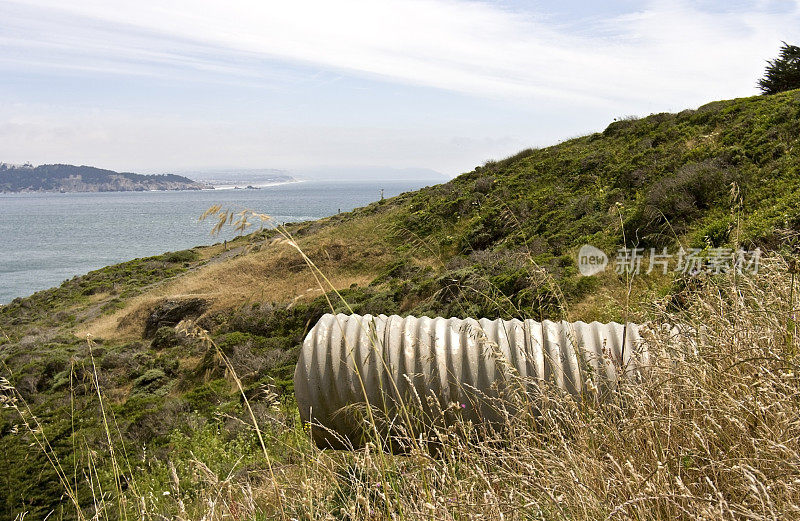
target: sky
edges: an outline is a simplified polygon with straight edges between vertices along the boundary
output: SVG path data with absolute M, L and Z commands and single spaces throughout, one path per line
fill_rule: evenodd
M 615 118 L 694 108 L 710 101 L 755 95 L 767 60 L 775 57 L 782 42 L 800 43 L 800 1 L 571 1 L 339 0 L 335 1 L 209 0 L 50 0 L 0 1 L 0 163 L 70 163 L 146 173 L 243 168 L 297 169 L 350 166 L 358 167 L 429 168 L 452 176 L 531 146 L 545 146 L 602 129 Z

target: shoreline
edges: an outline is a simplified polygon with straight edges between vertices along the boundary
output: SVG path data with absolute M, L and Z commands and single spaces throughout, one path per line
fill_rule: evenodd
M 248 190 L 246 187 L 237 185 L 206 185 L 206 186 L 195 188 L 173 189 L 128 190 L 112 190 L 96 191 L 92 190 L 78 191 L 35 190 L 7 191 L 0 191 L 0 196 L 9 195 L 59 195 L 82 194 L 109 194 L 132 193 L 161 193 L 184 192 L 205 192 L 217 190 L 222 191 L 233 190 L 237 188 L 243 190 Z M 248 184 L 256 189 L 282 185 L 306 182 L 306 180 L 292 180 L 292 181 L 252 184 Z
M 299 179 L 294 179 L 290 181 L 273 182 L 256 184 L 248 183 L 244 186 L 237 185 L 211 185 L 211 188 L 203 188 L 202 191 L 217 190 L 248 190 L 264 188 L 283 185 L 307 182 L 307 180 Z M 247 186 L 251 186 L 253 188 L 247 188 Z

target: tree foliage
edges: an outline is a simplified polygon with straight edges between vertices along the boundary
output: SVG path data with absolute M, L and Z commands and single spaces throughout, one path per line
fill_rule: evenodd
M 788 44 L 784 41 L 779 54 L 775 60 L 769 61 L 763 78 L 759 80 L 758 84 L 763 94 L 773 94 L 789 90 L 800 88 L 800 47 Z

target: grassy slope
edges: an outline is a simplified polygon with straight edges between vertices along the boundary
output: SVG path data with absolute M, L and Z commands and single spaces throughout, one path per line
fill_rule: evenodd
M 713 103 L 700 109 L 612 123 L 605 131 L 481 166 L 452 181 L 319 221 L 290 225 L 289 230 L 356 312 L 618 320 L 625 314 L 626 282 L 612 272 L 589 278 L 578 276 L 574 260 L 575 249 L 587 241 L 612 253 L 627 237 L 629 245 L 725 246 L 734 243 L 778 249 L 790 246 L 800 227 L 800 91 Z M 142 338 L 148 318 L 168 301 L 203 300 L 198 312 L 189 315 L 209 331 L 229 356 L 249 393 L 255 396 L 262 385 L 271 385 L 290 400 L 294 355 L 306 331 L 329 306 L 298 252 L 270 232 L 259 232 L 230 243 L 229 253 L 217 245 L 108 267 L 0 308 L 0 354 L 4 372 L 46 424 L 68 464 L 75 432 L 97 444 L 104 436 L 93 419 L 98 407 L 91 389 L 93 369 L 84 336 L 90 332 L 98 343 L 93 352 L 99 381 L 115 413 L 121 432 L 132 447 L 146 444 L 156 453 L 174 445 L 176 432 L 191 433 L 222 424 L 231 440 L 242 430 L 223 418 L 242 416 L 240 400 L 219 361 L 196 340 L 179 336 L 172 327 L 161 327 L 154 337 Z M 1 515 L 28 509 L 45 512 L 59 503 L 60 491 L 43 457 L 29 454 L 26 438 L 11 434 L 14 417 L 5 414 L 0 425 L 0 452 L 9 471 L 0 478 Z M 670 299 L 686 285 L 670 276 L 636 277 L 631 288 L 632 315 L 644 318 L 653 299 Z M 741 194 L 741 208 L 737 212 L 729 194 L 734 181 Z M 74 405 L 78 427 L 69 418 Z M 332 297 L 335 308 L 344 309 L 342 302 Z

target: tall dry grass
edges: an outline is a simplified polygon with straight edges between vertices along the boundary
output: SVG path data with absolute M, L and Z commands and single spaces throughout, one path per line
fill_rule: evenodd
M 538 414 L 510 403 L 507 425 L 501 433 L 470 437 L 476 426 L 460 424 L 436 431 L 436 454 L 421 448 L 406 455 L 382 458 L 376 444 L 346 457 L 318 451 L 303 467 L 302 497 L 287 500 L 294 518 L 396 519 L 800 519 L 800 382 L 798 378 L 796 334 L 787 330 L 787 318 L 794 316 L 788 266 L 780 257 L 767 258 L 758 274 L 707 278 L 690 296 L 687 308 L 671 312 L 664 303 L 655 303 L 652 313 L 655 323 L 679 324 L 695 333 L 692 344 L 677 341 L 667 333 L 655 331 L 650 339 L 652 364 L 643 382 L 624 382 L 607 401 L 579 403 L 552 388 L 535 397 Z
M 651 520 L 692 519 L 739 519 L 770 520 L 800 518 L 800 383 L 797 362 L 797 336 L 787 329 L 787 318 L 795 313 L 789 300 L 791 275 L 784 260 L 775 257 L 765 260 L 758 275 L 707 278 L 687 297 L 687 308 L 674 312 L 664 303 L 655 303 L 652 310 L 653 323 L 680 324 L 693 333 L 693 343 L 678 342 L 667 333 L 654 330 L 650 339 L 651 364 L 642 382 L 623 382 L 607 400 L 578 402 L 555 389 L 545 388 L 535 397 L 515 395 L 508 400 L 535 400 L 535 410 L 515 403 L 497 404 L 509 412 L 504 430 L 485 433 L 477 426 L 459 422 L 433 432 L 433 443 L 406 443 L 407 453 L 392 456 L 380 449 L 380 439 L 355 452 L 321 451 L 298 434 L 294 445 L 282 449 L 292 456 L 275 465 L 272 481 L 255 487 L 241 483 L 225 510 L 206 511 L 207 519 L 277 517 L 292 519 L 624 519 Z M 262 498 L 261 503 L 251 500 L 254 494 Z
M 796 334 L 787 330 L 787 320 L 794 315 L 788 266 L 780 257 L 765 260 L 758 274 L 707 278 L 686 298 L 686 308 L 675 312 L 662 302 L 652 308 L 653 323 L 678 324 L 695 333 L 692 344 L 677 341 L 666 332 L 654 331 L 649 343 L 652 364 L 642 382 L 624 382 L 607 401 L 579 403 L 554 389 L 543 389 L 535 410 L 508 403 L 509 417 L 503 432 L 471 437 L 477 426 L 459 424 L 436 431 L 436 453 L 430 454 L 429 445 L 411 444 L 407 455 L 386 457 L 374 443 L 361 452 L 342 454 L 318 451 L 307 445 L 303 462 L 297 465 L 299 484 L 280 488 L 292 519 L 538 519 L 800 519 L 800 382 L 798 378 Z

